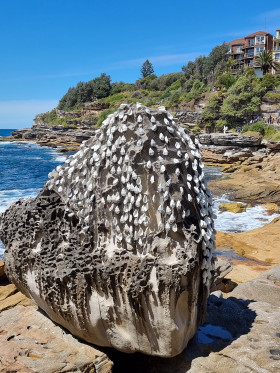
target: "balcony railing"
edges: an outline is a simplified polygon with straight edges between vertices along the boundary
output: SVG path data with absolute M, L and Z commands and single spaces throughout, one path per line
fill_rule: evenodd
M 280 46 L 274 48 L 274 52 L 280 51 Z
M 254 57 L 254 53 L 249 53 L 251 54 L 245 53 L 244 56 L 244 58 L 253 58 Z

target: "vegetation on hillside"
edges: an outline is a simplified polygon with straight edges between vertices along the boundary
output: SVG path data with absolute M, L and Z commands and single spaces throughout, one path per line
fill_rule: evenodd
M 141 78 L 132 83 L 120 82 L 111 82 L 110 76 L 104 73 L 88 82 L 79 82 L 76 87 L 71 87 L 61 99 L 57 108 L 69 112 L 82 110 L 86 103 L 98 100 L 107 104 L 108 108 L 97 116 L 93 116 L 87 125 L 101 125 L 102 121 L 122 103 L 140 102 L 148 106 L 155 107 L 163 105 L 172 110 L 177 108 L 191 107 L 202 99 L 206 104 L 202 114 L 202 123 L 198 123 L 197 130 L 203 126 L 219 129 L 224 127 L 235 128 L 249 122 L 258 116 L 261 101 L 264 97 L 270 102 L 278 102 L 279 93 L 269 92 L 280 84 L 280 78 L 268 73 L 261 79 L 256 77 L 253 69 L 248 68 L 239 71 L 237 75 L 232 75 L 231 69 L 236 63 L 228 53 L 228 47 L 225 43 L 214 48 L 208 56 L 200 56 L 184 65 L 181 72 L 176 72 L 159 76 L 155 76 L 153 64 L 147 59 L 140 68 Z M 80 117 L 73 120 L 58 118 L 55 110 L 47 114 L 46 121 L 53 125 L 57 124 L 68 125 L 79 121 Z

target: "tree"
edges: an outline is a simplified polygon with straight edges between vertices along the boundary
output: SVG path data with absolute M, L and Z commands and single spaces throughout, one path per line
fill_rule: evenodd
M 154 69 L 152 63 L 147 59 L 143 64 L 141 68 L 141 73 L 143 78 L 145 78 L 153 74 L 154 73 Z
M 80 107 L 83 103 L 97 99 L 108 97 L 110 93 L 111 89 L 111 79 L 109 75 L 102 73 L 99 77 L 95 78 L 88 82 L 79 82 L 76 87 L 70 88 L 66 94 L 62 98 L 59 102 L 58 109 L 68 110 L 72 109 L 76 107 Z
M 264 75 L 268 73 L 271 68 L 278 69 L 280 68 L 280 67 L 279 63 L 278 63 L 273 60 L 273 56 L 271 51 L 265 50 L 259 55 L 259 56 L 256 60 L 256 65 L 260 67 L 261 67 L 262 70 Z
M 228 89 L 235 83 L 236 79 L 230 72 L 228 72 L 218 76 L 216 83 L 216 86 L 220 87 L 224 87 L 224 88 Z
M 272 73 L 267 73 L 269 74 L 264 75 L 261 82 L 261 86 L 266 88 L 267 89 L 272 89 L 276 86 L 278 85 L 278 80 L 276 76 L 271 74 Z
M 240 123 L 245 119 L 247 120 L 254 114 L 258 113 L 261 103 L 261 99 L 265 92 L 264 88 L 260 87 L 260 85 L 256 79 L 247 77 L 242 75 L 236 82 L 236 83 L 229 88 L 228 93 L 222 104 L 221 111 L 223 117 L 227 122 L 230 127 L 233 127 Z
M 222 102 L 222 98 L 217 94 L 211 96 L 210 97 L 202 113 L 202 117 L 206 124 L 210 124 L 211 125 L 215 123 L 220 117 L 220 110 Z

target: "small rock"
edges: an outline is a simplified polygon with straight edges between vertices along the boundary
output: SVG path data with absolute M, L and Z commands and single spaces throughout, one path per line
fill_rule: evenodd
M 33 304 L 32 300 L 28 298 L 20 292 L 18 292 L 10 296 L 7 296 L 4 300 L 0 301 L 0 312 L 14 307 L 17 305 L 28 306 L 32 304 Z
M 15 285 L 13 284 L 9 284 L 5 286 L 0 286 L 0 301 L 1 301 L 14 294 L 18 291 Z
M 260 205 L 265 209 L 270 212 L 277 212 L 278 214 L 279 210 L 279 206 L 275 203 L 268 203 Z
M 245 205 L 241 203 L 237 202 L 238 203 L 224 203 L 219 206 L 219 209 L 222 211 L 226 211 L 234 213 L 239 213 L 246 212 L 246 205 Z

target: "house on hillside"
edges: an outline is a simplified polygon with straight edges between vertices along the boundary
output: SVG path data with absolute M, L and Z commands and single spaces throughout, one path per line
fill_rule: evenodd
M 228 46 L 229 44 L 229 52 L 228 52 L 231 56 L 236 62 L 235 66 L 232 67 L 232 73 L 235 74 L 236 74 L 239 69 L 244 66 L 244 53 L 245 39 L 243 38 L 239 38 L 227 43 Z
M 280 63 L 280 29 L 277 29 L 276 32 L 276 36 L 273 37 L 273 57 L 274 61 Z M 273 72 L 275 74 L 280 74 L 280 69 L 273 69 L 272 73 Z
M 279 29 L 275 39 L 269 32 L 263 31 L 258 31 L 242 38 L 233 40 L 233 41 L 227 43 L 229 46 L 229 53 L 233 59 L 237 61 L 236 65 L 232 69 L 232 73 L 236 74 L 239 69 L 243 67 L 253 67 L 257 76 L 262 77 L 262 72 L 261 68 L 256 65 L 256 60 L 261 53 L 265 50 L 273 51 L 274 46 L 276 38 L 278 37 L 278 42 L 277 47 L 279 47 L 280 40 Z M 280 47 L 279 52 L 280 54 Z

